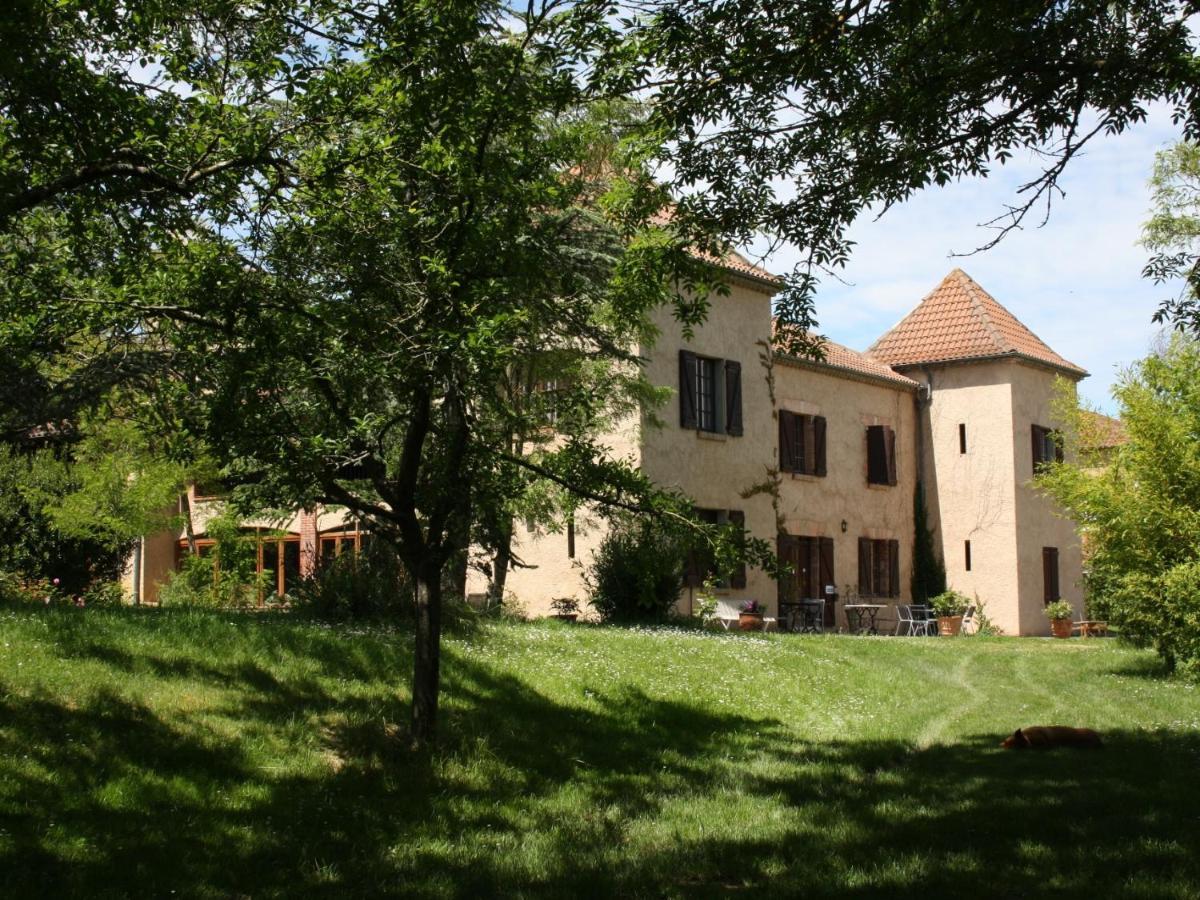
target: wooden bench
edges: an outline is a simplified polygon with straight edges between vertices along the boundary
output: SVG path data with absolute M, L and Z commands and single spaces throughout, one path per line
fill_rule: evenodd
M 1072 629 L 1079 631 L 1080 637 L 1085 638 L 1092 636 L 1102 636 L 1106 635 L 1108 626 L 1106 621 L 1092 620 L 1084 620 L 1073 623 Z

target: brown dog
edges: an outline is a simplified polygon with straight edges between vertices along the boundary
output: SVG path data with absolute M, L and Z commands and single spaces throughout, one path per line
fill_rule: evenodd
M 1057 747 L 1099 748 L 1103 746 L 1099 735 L 1091 729 L 1062 726 L 1034 726 L 1017 730 L 1003 741 L 1000 746 L 1006 749 L 1047 749 Z

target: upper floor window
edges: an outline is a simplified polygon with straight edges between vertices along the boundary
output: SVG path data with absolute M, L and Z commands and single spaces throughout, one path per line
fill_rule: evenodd
M 961 422 L 958 426 L 959 444 L 960 454 L 967 454 L 967 443 L 966 424 Z
M 779 455 L 781 471 L 820 476 L 826 476 L 826 419 L 821 416 L 799 414 L 781 410 L 779 414 Z
M 882 485 L 897 485 L 897 474 L 895 458 L 895 432 L 889 426 L 879 425 L 867 426 L 867 448 L 868 456 L 867 479 L 869 484 Z
M 1038 425 L 1032 425 L 1032 462 L 1035 473 L 1041 464 L 1054 461 L 1062 462 L 1064 458 L 1060 435 L 1057 431 Z
M 739 362 L 700 356 L 682 349 L 679 354 L 680 378 L 680 426 L 715 433 L 724 433 L 736 436 L 743 435 L 741 384 L 741 366 Z

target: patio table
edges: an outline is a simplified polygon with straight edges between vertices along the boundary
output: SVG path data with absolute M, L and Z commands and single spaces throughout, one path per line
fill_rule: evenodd
M 877 634 L 876 618 L 880 610 L 886 607 L 882 604 L 846 604 L 844 608 L 847 615 L 847 626 L 852 633 L 868 634 Z

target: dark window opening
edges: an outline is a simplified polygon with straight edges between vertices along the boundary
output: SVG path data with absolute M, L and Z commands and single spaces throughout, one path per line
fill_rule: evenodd
M 685 585 L 689 587 L 701 587 L 705 581 L 711 578 L 715 580 L 717 587 L 739 589 L 745 588 L 747 583 L 745 561 L 740 561 L 731 572 L 721 573 L 717 571 L 711 547 L 702 541 L 691 549 L 688 555 L 685 577 Z M 740 535 L 744 529 L 744 512 L 739 510 L 696 509 L 697 519 L 712 525 L 736 527 Z
M 895 432 L 890 427 L 881 425 L 867 426 L 867 453 L 868 457 L 867 478 L 869 484 L 893 486 L 897 484 L 895 453 Z
M 859 592 L 862 597 L 892 598 L 900 596 L 899 561 L 899 542 L 896 540 L 859 538 Z
M 741 383 L 741 366 L 739 362 L 698 356 L 688 351 L 679 351 L 680 383 L 679 398 L 681 427 L 739 436 L 743 434 Z
M 1044 604 L 1048 604 L 1057 600 L 1061 599 L 1059 583 L 1059 556 L 1057 548 L 1049 547 L 1044 547 L 1042 551 L 1043 560 Z
M 575 523 L 573 517 L 568 519 L 567 526 L 567 554 L 569 558 L 575 558 L 576 553 L 575 542 Z
M 969 539 L 964 542 L 965 556 L 965 571 L 971 571 L 972 566 L 971 547 L 971 543 Z
M 1039 425 L 1031 425 L 1032 441 L 1032 460 L 1035 473 L 1042 464 L 1053 462 L 1062 462 L 1064 457 L 1060 434 L 1056 431 Z
M 779 411 L 779 458 L 781 471 L 825 477 L 826 473 L 826 419 L 821 416 L 798 414 L 787 411 Z
M 965 454 L 967 451 L 967 446 L 966 427 L 965 423 L 960 423 L 958 426 L 960 454 Z

